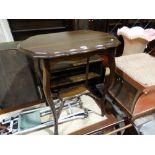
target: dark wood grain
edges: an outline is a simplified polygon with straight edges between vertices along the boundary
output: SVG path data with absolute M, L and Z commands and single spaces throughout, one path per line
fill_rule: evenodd
M 33 55 L 33 57 L 47 58 L 62 57 L 72 55 L 70 56 L 77 55 L 87 53 L 94 52 L 97 50 L 99 50 L 117 47 L 120 43 L 117 39 L 116 37 L 107 33 L 95 31 L 85 30 L 78 30 L 80 31 L 75 31 L 56 33 L 41 35 L 39 35 L 31 37 L 24 41 L 20 43 L 19 47 L 21 50 L 25 50 L 25 52 L 26 52 Z
M 54 132 L 56 134 L 58 134 L 58 116 L 56 111 L 55 106 L 53 103 L 53 99 L 50 88 L 50 83 L 52 83 L 52 81 L 50 81 L 51 77 L 50 70 L 51 70 L 50 66 L 54 67 L 58 62 L 65 61 L 78 61 L 84 59 L 89 60 L 90 57 L 96 55 L 96 54 L 100 55 L 100 57 L 104 55 L 105 53 L 108 57 L 109 62 L 110 74 L 109 79 L 105 88 L 105 89 L 109 88 L 112 82 L 112 76 L 114 75 L 115 67 L 115 61 L 114 57 L 115 53 L 115 49 L 120 43 L 117 39 L 116 37 L 107 33 L 87 30 L 82 30 L 78 31 L 74 31 L 49 34 L 39 35 L 31 37 L 24 41 L 20 43 L 18 47 L 21 52 L 24 52 L 30 55 L 35 59 L 40 59 L 41 64 L 43 72 L 42 73 L 42 89 L 45 97 L 46 103 L 50 106 L 53 113 L 55 125 Z M 87 66 L 86 73 L 86 78 L 87 80 L 88 72 L 88 66 Z M 88 65 L 89 65 L 89 61 L 87 61 L 87 65 Z M 104 108 L 103 111 L 101 105 L 101 110 L 104 112 Z M 107 92 L 106 90 L 104 91 Z
M 40 34 L 50 33 L 59 32 L 67 31 L 75 29 L 74 28 L 74 21 L 76 20 L 70 19 L 8 19 L 9 25 L 11 29 L 11 30 L 14 40 L 23 40 L 28 38 L 28 37 Z
M 124 111 L 125 111 L 128 116 L 133 119 L 133 120 L 142 116 L 147 115 L 155 111 L 155 86 L 146 87 L 133 79 L 121 70 L 117 68 L 116 69 L 116 73 L 115 80 L 112 86 L 108 91 L 110 95 L 118 106 Z

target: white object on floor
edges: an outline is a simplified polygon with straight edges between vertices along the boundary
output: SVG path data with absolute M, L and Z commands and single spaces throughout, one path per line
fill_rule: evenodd
M 105 117 L 101 116 L 101 111 L 97 104 L 96 103 L 91 97 L 86 95 L 82 95 L 81 98 L 81 99 L 83 103 L 83 107 L 89 109 L 93 111 L 93 113 L 90 113 L 88 117 L 83 119 L 78 119 L 68 122 L 61 124 L 59 124 L 59 133 L 60 135 L 64 135 L 68 134 L 72 132 L 74 132 L 82 128 L 87 127 L 93 124 L 107 119 L 106 115 Z M 53 134 L 54 128 L 52 127 L 51 127 L 37 131 L 29 133 L 28 135 L 49 135 Z M 74 107 L 73 110 L 75 112 L 80 111 L 81 109 L 77 107 Z M 66 115 L 67 111 L 68 110 L 64 110 L 61 115 L 62 116 Z
M 85 118 L 83 117 L 60 124 L 59 125 L 59 134 L 64 135 L 64 134 L 68 134 L 72 132 L 76 131 L 84 127 L 87 127 L 93 124 L 107 119 L 106 116 L 102 117 L 101 115 L 101 111 L 100 109 L 93 98 L 87 95 L 84 95 L 80 96 L 80 99 L 83 104 L 82 105 L 82 109 L 80 105 L 74 106 L 72 108 L 72 112 L 73 114 L 81 112 L 83 113 L 84 109 L 91 110 L 90 114 L 88 111 L 88 117 Z M 9 117 L 14 116 L 18 114 L 24 110 L 25 111 L 42 107 L 46 107 L 46 105 L 44 104 L 39 104 L 41 105 L 34 106 L 27 108 L 8 113 L 0 116 L 0 120 L 5 119 Z M 54 128 L 55 127 L 47 127 L 49 128 L 42 129 L 38 131 L 34 131 L 26 134 L 29 134 L 27 135 L 35 134 L 40 135 L 53 134 Z M 51 114 L 41 117 L 41 122 L 45 122 L 53 120 L 52 115 Z M 60 118 L 66 117 L 70 112 L 68 108 L 66 108 L 65 107 L 60 116 Z

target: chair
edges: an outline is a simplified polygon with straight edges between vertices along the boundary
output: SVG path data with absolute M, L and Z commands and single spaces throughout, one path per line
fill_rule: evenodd
M 119 28 L 117 34 L 123 36 L 124 42 L 124 48 L 123 55 L 115 59 L 116 63 L 116 73 L 115 78 L 111 87 L 108 92 L 110 96 L 120 108 L 122 108 L 130 118 L 134 120 L 135 119 L 137 118 L 155 111 L 155 58 L 154 56 L 147 53 L 144 53 L 144 50 L 149 42 L 155 39 L 155 30 L 153 29 L 144 29 L 140 27 L 136 27 L 130 28 L 124 27 L 120 29 Z
M 153 29 L 143 29 L 143 28 L 138 26 L 130 28 L 129 28 L 125 26 L 123 27 L 119 29 L 118 28 L 117 34 L 118 36 L 122 36 L 124 41 L 124 46 L 123 55 L 127 55 L 131 54 L 142 53 L 146 47 L 148 43 L 149 42 L 155 39 L 155 30 Z

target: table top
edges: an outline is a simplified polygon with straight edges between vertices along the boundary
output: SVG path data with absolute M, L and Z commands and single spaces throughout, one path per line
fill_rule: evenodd
M 97 50 L 110 48 L 117 47 L 120 43 L 116 37 L 110 34 L 102 32 L 87 30 L 79 30 L 77 31 L 71 31 L 55 33 L 45 34 L 33 36 L 23 41 L 19 44 L 19 49 L 37 58 L 49 58 L 67 56 L 85 53 L 89 53 Z

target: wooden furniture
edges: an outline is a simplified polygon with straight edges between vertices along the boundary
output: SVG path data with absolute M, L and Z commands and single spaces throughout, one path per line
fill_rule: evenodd
M 52 81 L 50 81 L 51 76 L 50 73 L 50 66 L 54 66 L 57 63 L 61 61 L 72 61 L 79 60 L 87 57 L 86 78 L 87 80 L 88 78 L 89 66 L 89 58 L 94 55 L 97 54 L 101 56 L 101 57 L 106 54 L 108 58 L 110 63 L 109 62 L 109 67 L 111 71 L 110 74 L 109 78 L 106 84 L 105 91 L 103 92 L 107 92 L 106 91 L 110 85 L 114 74 L 115 66 L 115 62 L 114 58 L 115 52 L 115 48 L 118 46 L 120 42 L 112 35 L 106 33 L 86 30 L 82 30 L 80 31 L 76 31 L 56 33 L 43 35 L 39 35 L 31 37 L 24 41 L 20 43 L 19 48 L 22 51 L 28 54 L 32 57 L 33 57 L 36 65 L 35 66 L 37 73 L 38 81 L 41 81 L 43 90 L 47 104 L 51 107 L 54 116 L 55 128 L 55 134 L 58 134 L 58 117 L 61 111 L 61 109 L 57 112 L 53 103 L 53 99 L 50 88 L 50 85 Z M 39 71 L 40 66 L 42 69 L 42 71 Z M 60 107 L 64 106 L 62 101 L 62 106 L 60 106 Z
M 28 37 L 40 34 L 52 33 L 59 32 L 75 30 L 79 27 L 75 26 L 78 24 L 76 19 L 71 19 L 8 19 L 9 24 L 15 41 L 20 40 L 20 41 L 28 38 Z M 84 60 L 80 60 L 72 63 L 70 60 L 70 62 L 64 61 L 57 64 L 56 64 L 54 68 L 53 67 L 51 68 L 53 84 L 52 87 L 53 91 L 55 91 L 58 89 L 72 85 L 73 85 L 86 82 L 85 81 L 85 73 L 86 61 Z M 95 56 L 91 58 L 90 63 L 90 70 L 89 81 L 95 82 L 98 83 L 102 80 L 101 75 L 101 60 L 96 56 Z M 98 68 L 97 70 L 94 68 Z M 64 76 L 64 72 L 66 73 Z
M 123 37 L 124 41 L 124 46 L 123 55 L 127 55 L 131 54 L 140 53 L 144 52 L 144 50 L 146 47 L 148 43 L 149 42 L 155 39 L 155 30 L 153 29 L 143 29 L 143 28 L 138 26 L 130 28 L 129 28 L 125 26 L 123 27 L 119 29 L 118 28 L 117 35 L 118 35 Z
M 152 56 L 148 54 L 144 53 L 139 53 L 141 54 L 137 54 L 126 56 L 122 56 L 121 58 L 117 58 L 116 61 L 117 66 L 116 70 L 117 76 L 115 77 L 115 81 L 112 88 L 111 88 L 109 92 L 112 97 L 117 101 L 129 115 L 131 117 L 134 119 L 141 116 L 142 115 L 147 114 L 155 109 L 155 101 L 154 99 L 155 91 L 154 87 L 155 83 L 154 78 L 155 80 L 154 72 L 155 58 Z
M 146 31 L 142 30 L 139 34 L 132 33 L 127 35 L 129 41 L 125 41 L 127 48 L 126 46 L 125 50 L 128 49 L 124 56 L 121 56 L 115 59 L 116 63 L 116 74 L 115 79 L 112 86 L 109 90 L 109 93 L 112 98 L 118 106 L 122 108 L 126 113 L 129 118 L 133 120 L 140 117 L 144 115 L 146 115 L 154 111 L 155 109 L 155 73 L 154 69 L 155 63 L 155 57 L 145 53 L 143 53 L 146 42 L 148 42 L 155 38 L 155 30 L 151 29 L 147 29 Z M 143 41 L 144 45 L 143 44 L 139 44 L 138 40 Z M 132 41 L 132 48 L 130 48 L 130 44 Z M 138 48 L 137 46 L 138 43 Z
M 51 67 L 51 71 L 52 77 L 51 76 L 52 83 L 51 87 L 52 91 L 56 91 L 60 89 L 62 89 L 66 87 L 70 87 L 75 85 L 84 84 L 86 79 L 85 76 L 86 65 L 87 66 L 86 60 L 85 58 L 80 60 L 74 61 L 63 61 L 59 62 L 53 67 Z M 102 67 L 102 63 L 101 58 L 97 55 L 90 57 L 89 66 L 89 71 L 88 82 L 90 83 L 94 83 L 96 84 L 101 82 L 104 78 L 104 68 Z
M 74 30 L 75 28 L 75 20 L 69 19 L 8 19 L 9 25 L 13 36 L 15 41 L 20 41 L 26 39 L 31 36 L 41 34 L 49 33 L 60 32 Z

